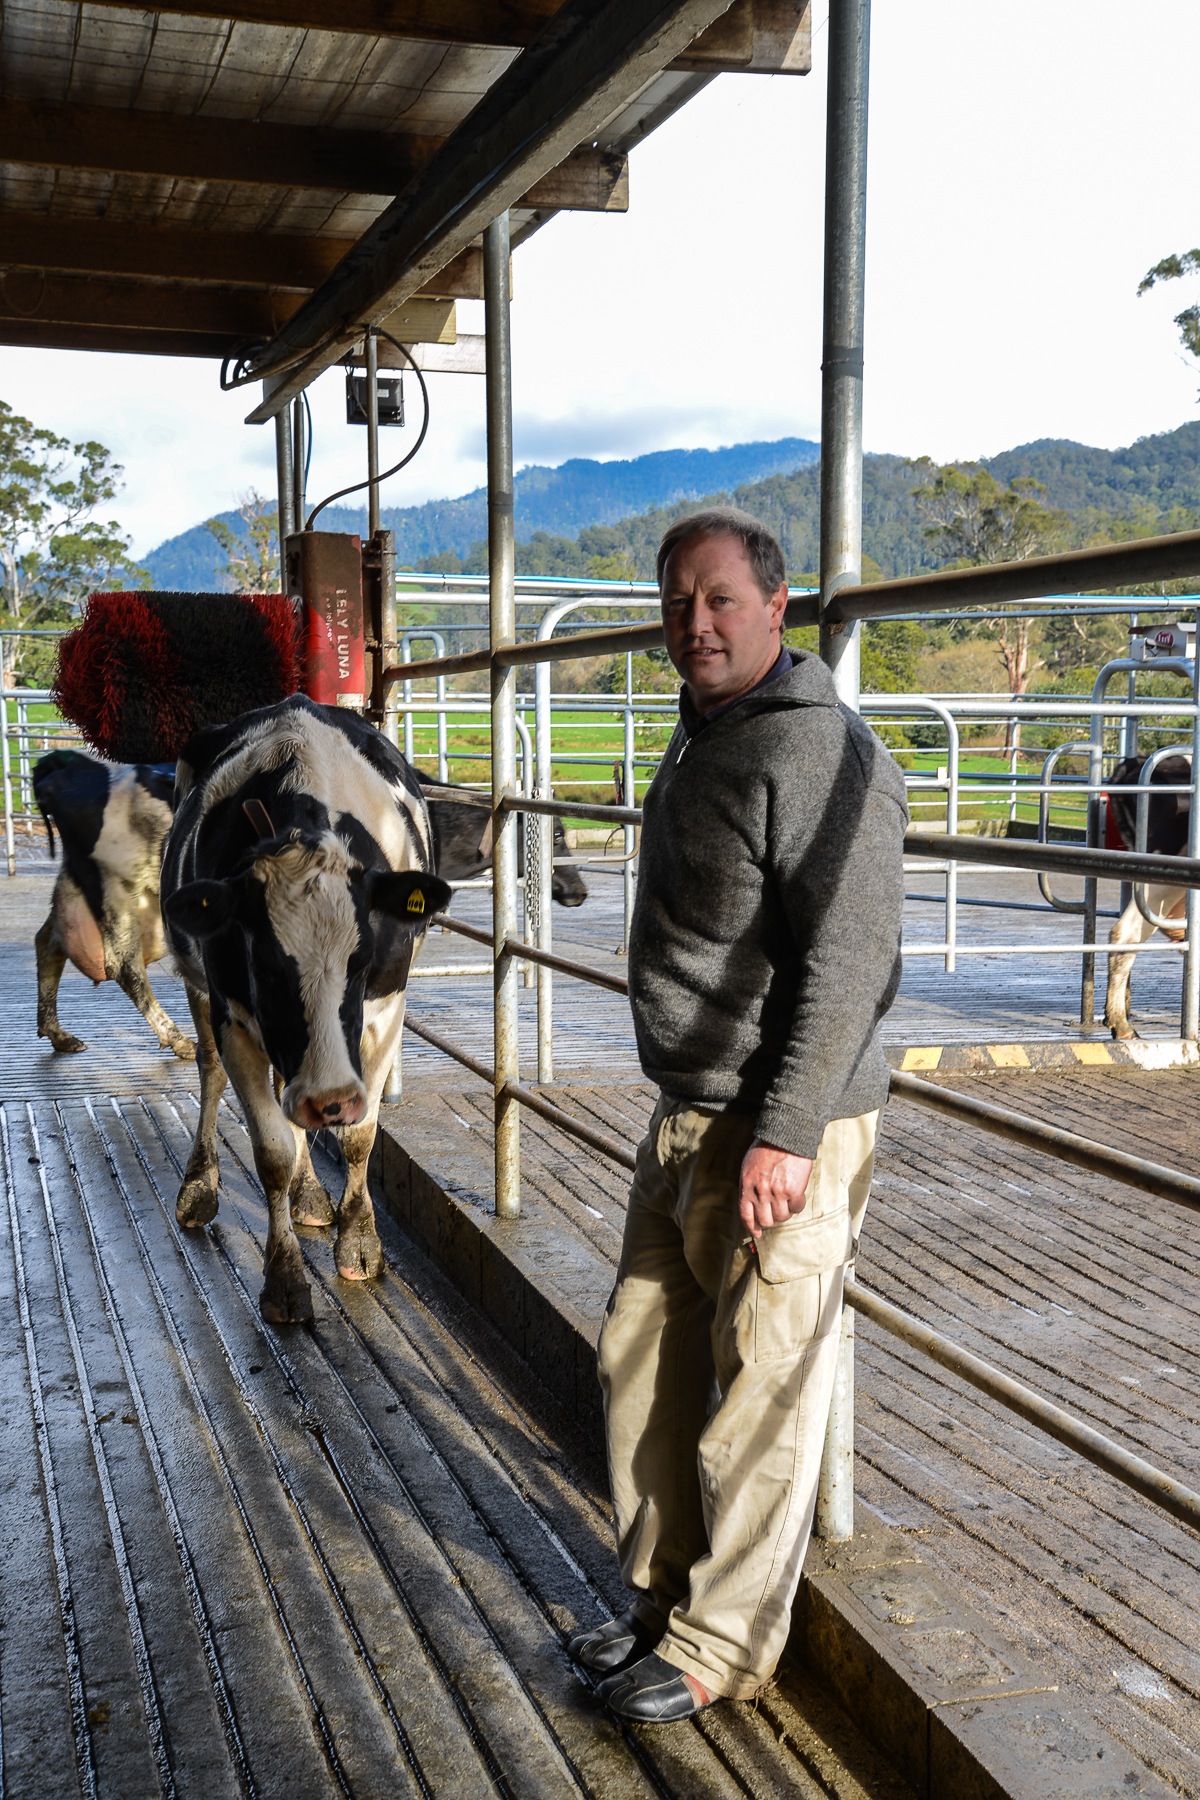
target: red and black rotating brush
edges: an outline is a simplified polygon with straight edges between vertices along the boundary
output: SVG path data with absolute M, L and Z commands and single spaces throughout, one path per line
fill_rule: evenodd
M 143 592 L 98 592 L 89 597 L 82 622 L 62 640 L 52 694 L 62 714 L 79 728 L 86 741 L 107 759 L 128 762 L 174 761 L 193 732 L 203 726 L 226 722 L 243 712 L 280 701 L 299 688 L 297 628 L 292 600 L 281 594 L 234 595 Z

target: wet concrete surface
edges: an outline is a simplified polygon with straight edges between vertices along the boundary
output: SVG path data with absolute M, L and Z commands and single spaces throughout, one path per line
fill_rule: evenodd
M 848 1800 L 903 1800 L 907 1792 L 837 1709 L 796 1670 L 752 1705 L 721 1706 L 680 1727 L 626 1731 L 607 1718 L 565 1658 L 565 1637 L 621 1608 L 602 1479 L 593 1457 L 502 1341 L 385 1221 L 387 1270 L 374 1284 L 341 1281 L 325 1233 L 307 1233 L 305 1249 L 316 1309 L 312 1329 L 270 1329 L 257 1314 L 266 1214 L 237 1112 L 222 1108 L 222 1208 L 210 1230 L 183 1234 L 172 1209 L 196 1108 L 188 1091 L 18 1100 L 10 1064 L 0 1116 L 0 1485 L 7 1525 L 0 1537 L 0 1789 L 6 1797 L 241 1795 L 466 1796 L 838 1795 Z M 336 1191 L 337 1170 L 318 1153 L 318 1169 Z

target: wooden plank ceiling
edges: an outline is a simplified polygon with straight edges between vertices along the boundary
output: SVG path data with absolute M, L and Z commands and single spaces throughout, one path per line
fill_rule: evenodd
M 711 0 L 627 2 L 633 29 L 628 60 L 599 44 L 615 0 L 237 0 L 231 18 L 228 0 L 122 6 L 103 0 L 5 0 L 0 10 L 0 344 L 236 358 L 244 368 L 306 365 L 292 389 L 318 371 L 311 346 L 332 341 L 326 318 L 356 269 L 355 303 L 377 320 L 411 296 L 478 297 L 483 289 L 479 235 L 488 191 L 509 201 L 514 245 L 563 209 L 622 211 L 629 205 L 628 151 L 719 72 L 806 73 L 810 65 L 809 0 Z M 540 143 L 543 155 L 510 153 L 501 127 L 527 96 L 536 116 L 522 120 L 523 148 Z M 430 210 L 457 211 L 458 230 L 434 216 L 414 250 L 396 226 Z M 460 206 L 453 191 L 458 177 L 476 191 L 475 212 Z M 387 271 L 362 284 L 390 246 Z

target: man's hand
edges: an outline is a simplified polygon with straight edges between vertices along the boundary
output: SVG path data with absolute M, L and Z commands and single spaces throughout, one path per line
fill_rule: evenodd
M 740 1171 L 739 1214 L 746 1229 L 755 1240 L 768 1228 L 803 1212 L 813 1160 L 755 1140 L 745 1155 Z

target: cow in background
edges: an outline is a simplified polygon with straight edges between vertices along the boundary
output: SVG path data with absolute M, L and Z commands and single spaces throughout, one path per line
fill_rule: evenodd
M 442 879 L 450 881 L 471 880 L 492 867 L 492 840 L 491 801 L 485 794 L 464 786 L 439 782 L 434 776 L 420 769 L 415 771 L 426 800 L 434 842 L 435 866 Z M 564 861 L 569 850 L 561 819 L 553 819 L 553 841 L 552 900 L 566 907 L 577 907 L 587 898 L 588 888 L 577 866 Z M 518 831 L 518 878 L 524 874 L 524 831 Z
M 95 984 L 112 979 L 126 992 L 163 1045 L 182 1060 L 194 1060 L 195 1048 L 156 1000 L 145 970 L 166 953 L 159 907 L 159 878 L 163 844 L 172 819 L 173 770 L 158 766 L 108 764 L 77 750 L 54 750 L 39 760 L 32 775 L 33 792 L 47 828 L 51 857 L 55 852 L 55 827 L 62 844 L 63 866 L 55 882 L 49 914 L 35 937 L 37 961 L 37 1031 L 59 1053 L 81 1052 L 87 1046 L 62 1026 L 56 1009 L 59 984 L 68 960 Z
M 1151 773 L 1146 849 L 1153 854 L 1183 855 L 1187 849 L 1191 804 L 1190 794 L 1154 792 L 1157 787 L 1191 784 L 1191 759 L 1182 754 L 1162 758 Z M 1138 1036 L 1129 1019 L 1131 978 L 1134 954 L 1108 956 L 1108 976 L 1104 1018 L 1115 1039 L 1128 1040 Z M 1181 920 L 1179 929 L 1164 929 L 1164 935 L 1173 942 L 1182 943 L 1186 935 L 1183 923 L 1186 906 L 1186 888 L 1147 883 L 1142 895 L 1151 913 Z M 1141 944 L 1151 937 L 1156 929 L 1143 915 L 1132 898 L 1108 936 L 1111 945 Z M 1128 792 L 1108 795 L 1109 814 L 1124 848 L 1133 849 L 1136 842 L 1137 796 Z M 1122 758 L 1113 771 L 1110 782 L 1114 788 L 1135 786 L 1147 757 L 1138 755 Z
M 261 1311 L 273 1324 L 310 1320 L 311 1300 L 294 1224 L 331 1224 L 334 1211 L 310 1164 L 305 1132 L 330 1126 L 339 1129 L 347 1169 L 334 1250 L 338 1273 L 351 1280 L 378 1275 L 383 1260 L 366 1179 L 382 1090 L 400 1041 L 409 966 L 432 915 L 448 903 L 451 889 L 432 872 L 432 841 L 424 800 L 412 768 L 381 734 L 356 715 L 297 696 L 196 735 L 179 761 L 176 817 L 166 847 L 161 891 L 167 934 L 186 985 L 200 1046 L 201 1104 L 196 1135 L 177 1200 L 176 1217 L 185 1228 L 203 1226 L 218 1210 L 217 1108 L 228 1075 L 241 1102 L 269 1211 Z

